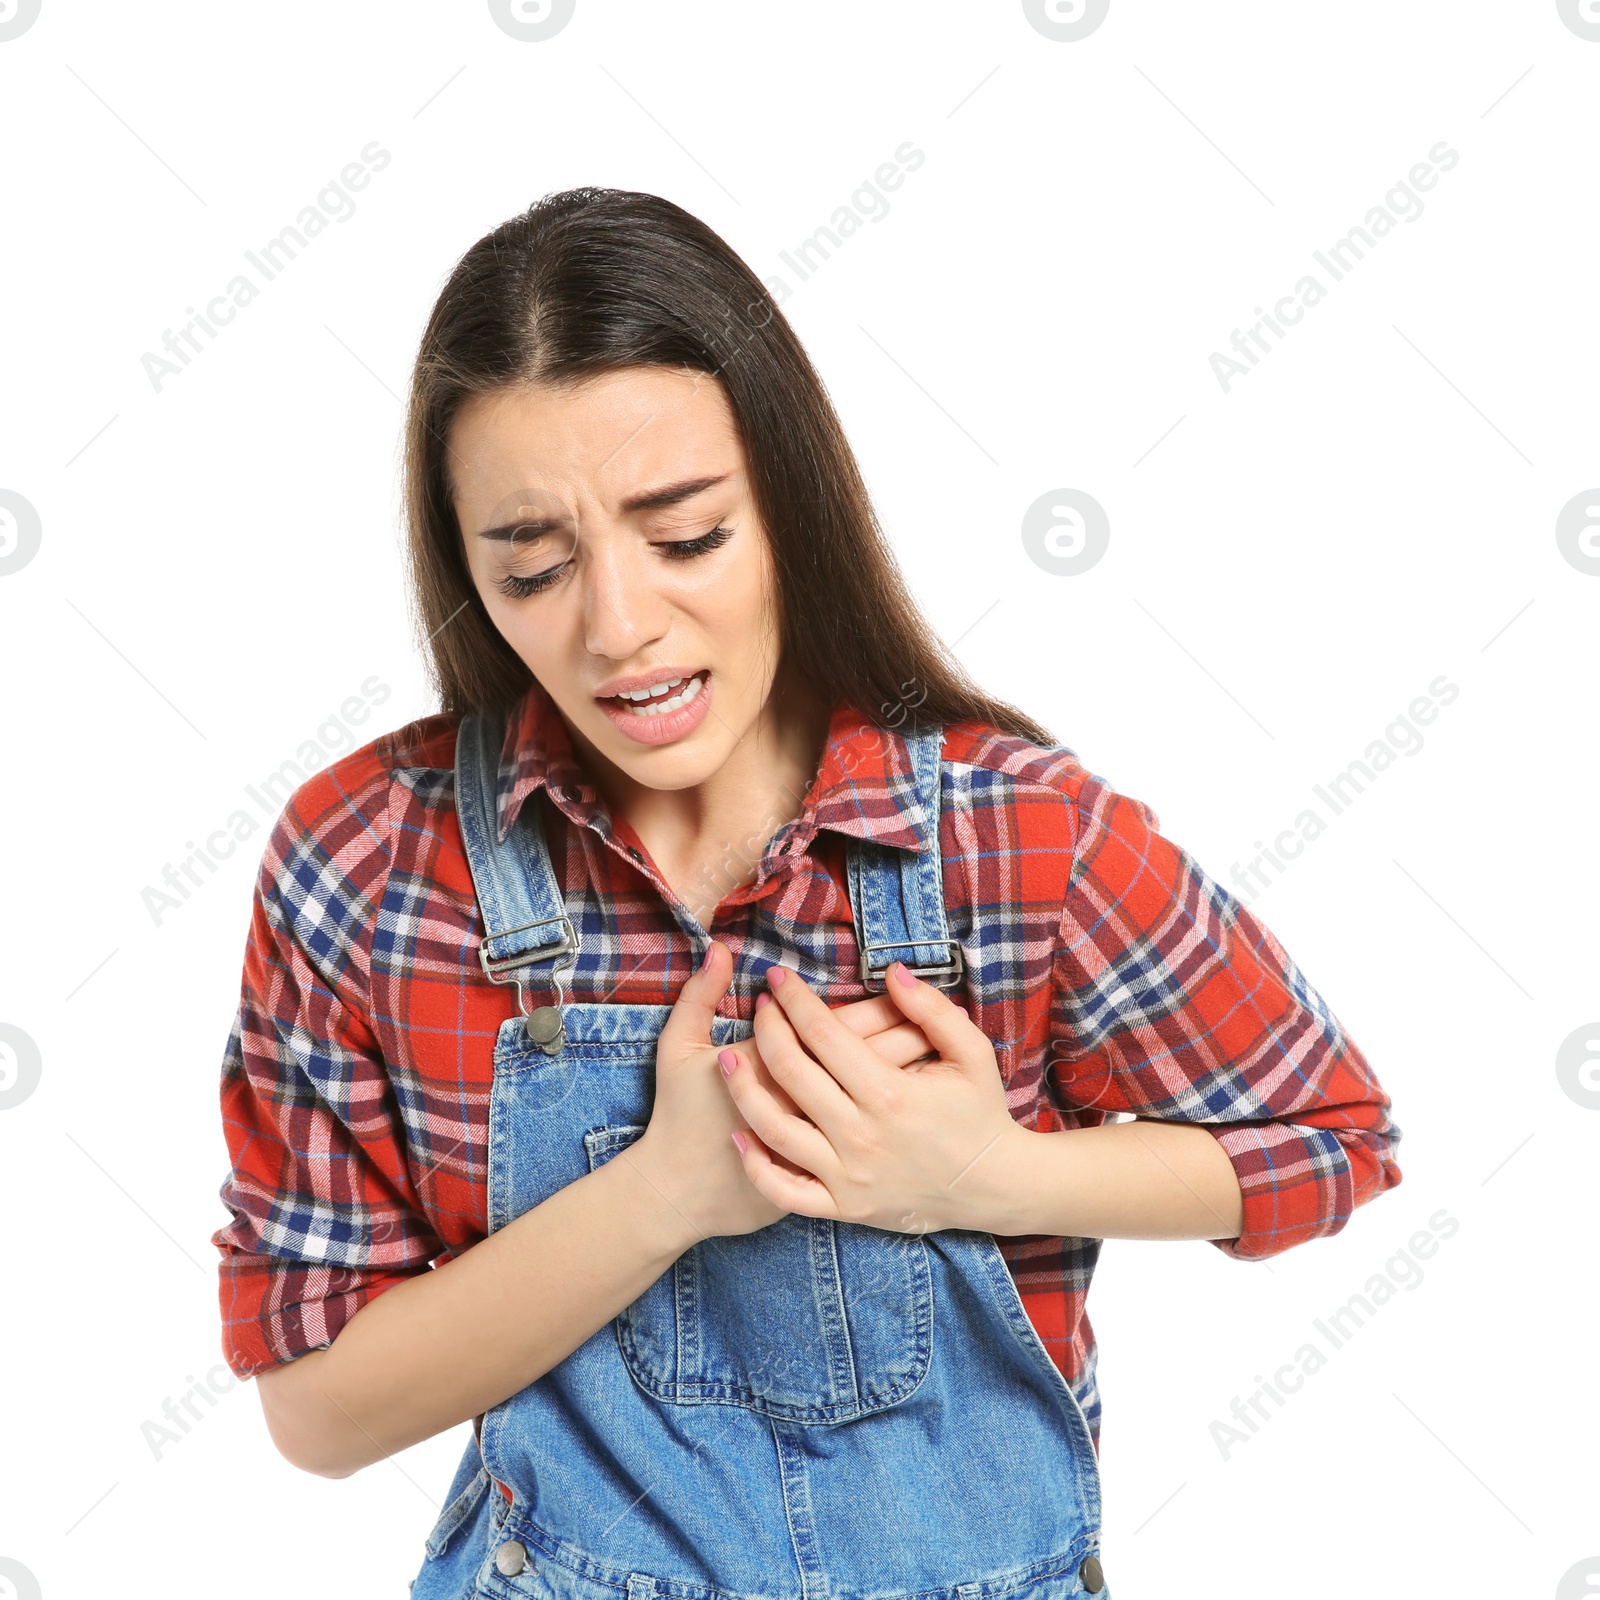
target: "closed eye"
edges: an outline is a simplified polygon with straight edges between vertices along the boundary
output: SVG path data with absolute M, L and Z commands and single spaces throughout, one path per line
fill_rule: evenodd
M 570 561 L 545 572 L 527 576 L 508 575 L 501 579 L 497 585 L 502 593 L 513 599 L 523 599 L 552 587 L 570 565 Z
M 660 541 L 653 544 L 668 560 L 683 561 L 707 554 L 723 546 L 733 535 L 735 530 L 725 525 L 719 525 L 706 533 L 687 540 Z M 523 599 L 546 590 L 558 582 L 571 564 L 570 560 L 544 572 L 526 576 L 508 575 L 500 580 L 498 588 L 511 599 Z
M 720 524 L 706 533 L 688 540 L 659 542 L 654 546 L 670 559 L 680 560 L 691 558 L 708 553 L 722 546 L 732 537 L 734 529 Z

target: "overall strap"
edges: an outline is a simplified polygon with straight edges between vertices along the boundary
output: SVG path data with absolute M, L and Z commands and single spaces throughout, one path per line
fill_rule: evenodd
M 455 799 L 461 834 L 485 930 L 479 953 L 480 964 L 491 982 L 516 984 L 526 1035 L 550 1054 L 559 1053 L 565 1042 L 560 1010 L 561 970 L 576 961 L 579 943 L 553 870 L 535 808 L 526 804 L 502 845 L 497 838 L 497 789 L 505 726 L 502 713 L 468 713 L 459 720 L 455 761 Z M 529 1010 L 527 985 L 539 963 L 555 961 L 551 974 L 558 1004 Z
M 963 978 L 963 961 L 959 945 L 949 936 L 943 891 L 939 828 L 943 729 L 933 728 L 905 737 L 930 842 L 922 852 L 851 838 L 847 847 L 847 881 L 859 942 L 861 979 L 868 989 L 882 991 L 887 967 L 897 958 L 938 988 L 954 988 Z

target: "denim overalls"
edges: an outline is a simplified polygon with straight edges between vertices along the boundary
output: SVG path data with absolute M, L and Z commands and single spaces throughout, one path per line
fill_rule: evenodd
M 627 1308 L 536 1381 L 487 1412 L 454 1477 L 411 1600 L 652 1600 L 1062 1600 L 1088 1594 L 1109 1600 L 1099 1561 L 1100 1481 L 1091 1435 L 1077 1399 L 1039 1340 L 992 1234 L 970 1230 L 906 1233 L 791 1214 L 753 1233 L 701 1240 Z M 669 1006 L 562 1003 L 561 970 L 574 962 L 587 905 L 569 909 L 551 868 L 536 805 L 525 805 L 503 845 L 496 843 L 496 793 L 503 724 L 469 714 L 460 721 L 456 762 L 457 813 L 486 931 L 479 958 L 491 979 L 518 984 L 519 1010 L 497 1032 L 490 1114 L 489 1229 L 496 1230 L 617 1154 L 644 1131 L 652 1106 L 655 1045 Z M 961 946 L 948 936 L 938 848 L 919 852 L 850 839 L 847 880 L 866 980 L 873 988 L 896 957 L 948 988 L 962 976 Z M 941 729 L 905 737 L 934 840 L 941 797 Z M 714 1044 L 750 1037 L 750 1023 L 715 1017 Z M 489 1474 L 514 1490 L 514 1503 L 491 1486 Z

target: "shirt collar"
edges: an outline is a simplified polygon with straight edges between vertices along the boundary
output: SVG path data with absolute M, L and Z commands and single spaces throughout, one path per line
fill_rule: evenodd
M 805 847 L 819 828 L 921 853 L 930 840 L 929 820 L 916 790 L 915 776 L 903 734 L 871 723 L 855 706 L 841 702 L 832 712 L 821 762 L 792 827 L 791 849 Z M 575 753 L 567 727 L 546 690 L 535 680 L 509 712 L 497 781 L 497 833 L 502 843 L 529 795 L 543 785 L 552 803 L 577 822 L 592 822 L 598 807 L 597 791 Z
M 899 731 L 874 724 L 852 705 L 842 704 L 834 709 L 819 770 L 802 808 L 799 824 L 803 829 L 809 819 L 812 830 L 822 828 L 881 844 L 922 852 L 931 840 L 930 822 L 917 791 L 915 774 L 904 736 Z
M 497 782 L 497 832 L 502 843 L 529 795 L 542 786 L 548 790 L 553 803 L 565 809 L 574 805 L 592 806 L 596 798 L 594 787 L 576 758 L 566 726 L 548 695 L 535 680 L 508 714 Z

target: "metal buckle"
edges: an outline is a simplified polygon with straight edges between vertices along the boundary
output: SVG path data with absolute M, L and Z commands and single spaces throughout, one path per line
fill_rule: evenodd
M 481 967 L 490 981 L 498 983 L 515 983 L 521 989 L 523 980 L 501 976 L 527 965 L 578 952 L 579 945 L 575 931 L 569 917 L 564 915 L 557 918 L 543 919 L 505 931 L 494 937 L 503 938 L 535 928 L 559 923 L 563 931 L 559 944 L 511 957 L 491 958 L 488 953 L 488 936 L 481 940 L 478 953 Z
M 558 918 L 544 919 L 509 930 L 500 937 L 558 923 L 562 929 L 562 937 L 558 944 L 512 957 L 490 958 L 487 953 L 487 937 L 479 945 L 479 963 L 491 982 L 515 984 L 525 1037 L 549 1055 L 557 1055 L 564 1049 L 566 1040 L 562 1007 L 564 1000 L 562 969 L 574 964 L 579 946 L 576 933 L 569 918 L 564 915 Z M 555 1004 L 530 1009 L 526 969 L 537 963 L 568 956 L 566 961 L 558 960 L 550 975 L 555 991 Z
M 937 987 L 950 989 L 960 983 L 964 973 L 964 964 L 960 947 L 954 940 L 923 940 L 908 938 L 903 940 L 875 942 L 869 942 L 861 948 L 859 964 L 862 981 L 865 987 L 883 989 L 888 967 L 875 968 L 870 965 L 869 952 L 874 950 L 911 948 L 917 945 L 940 944 L 947 946 L 954 956 L 952 961 L 932 966 L 917 967 L 905 963 L 914 974 Z

